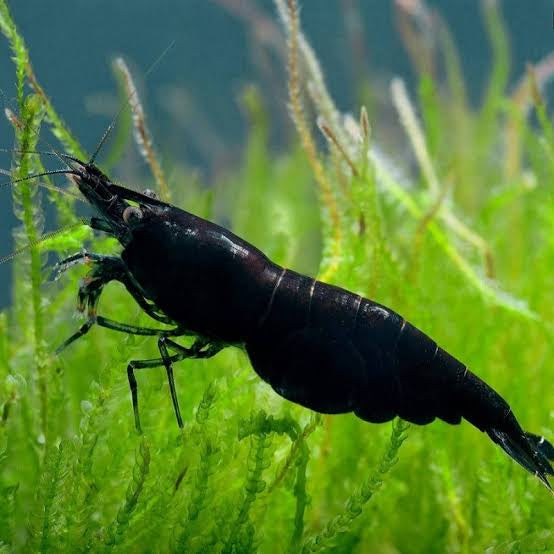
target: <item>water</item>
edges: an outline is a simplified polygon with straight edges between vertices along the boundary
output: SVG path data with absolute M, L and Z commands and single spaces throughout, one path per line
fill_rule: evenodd
M 274 116 L 274 143 L 283 144 L 290 133 L 286 111 L 286 75 L 282 62 L 274 52 L 269 53 L 269 61 L 260 56 L 261 51 L 249 28 L 212 0 L 166 0 L 153 4 L 145 0 L 127 2 L 59 0 L 54 4 L 33 0 L 11 1 L 12 14 L 27 43 L 36 74 L 55 106 L 83 145 L 92 151 L 118 104 L 109 62 L 117 55 L 123 55 L 130 63 L 139 82 L 153 136 L 165 159 L 183 159 L 200 169 L 205 180 L 213 180 L 240 155 L 246 125 L 236 98 L 246 82 L 260 82 Z M 345 0 L 307 0 L 302 3 L 301 14 L 303 25 L 325 69 L 329 87 L 342 110 L 356 108 L 355 71 L 342 11 L 345 5 L 359 3 L 371 80 L 382 83 L 376 88 L 386 94 L 386 83 L 394 73 L 412 80 L 414 73 L 396 30 L 391 1 L 349 2 Z M 545 0 L 502 2 L 503 13 L 509 29 L 513 55 L 513 81 L 523 73 L 525 61 L 537 61 L 553 47 L 552 4 Z M 481 93 L 489 70 L 489 50 L 477 2 L 442 0 L 429 4 L 438 7 L 451 25 L 459 47 L 472 98 L 475 102 Z M 7 41 L 0 39 L 0 87 L 5 105 L 15 108 L 15 79 Z M 8 188 L 0 191 L 0 256 L 12 251 L 10 229 L 15 225 Z M 9 264 L 0 267 L 0 308 L 9 302 Z M 146 69 L 174 39 L 175 45 L 143 83 L 141 78 Z M 3 119 L 0 124 L 1 146 L 11 146 L 13 133 Z M 273 6 L 270 0 L 251 2 L 275 22 Z M 0 166 L 9 168 L 9 157 L 3 156 Z M 144 171 L 140 166 L 126 174 L 139 175 Z M 270 70 L 264 74 L 263 63 L 270 63 Z

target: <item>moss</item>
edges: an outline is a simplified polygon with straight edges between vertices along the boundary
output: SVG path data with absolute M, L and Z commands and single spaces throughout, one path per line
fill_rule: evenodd
M 118 245 L 77 226 L 15 258 L 13 303 L 0 318 L 0 551 L 236 552 L 315 551 L 341 552 L 552 551 L 552 500 L 545 490 L 469 424 L 454 427 L 439 423 L 414 429 L 404 444 L 406 424 L 370 425 L 351 416 L 319 416 L 281 399 L 255 376 L 244 353 L 229 347 L 210 360 L 185 361 L 176 367 L 177 388 L 186 425 L 177 429 L 163 370 L 138 373 L 145 439 L 136 435 L 124 367 L 129 359 L 155 357 L 155 341 L 96 329 L 57 359 L 49 355 L 78 325 L 72 316 L 81 268 L 64 274 L 56 289 L 44 286 L 43 252 L 69 255 L 86 243 L 91 250 L 115 253 Z M 439 45 L 425 51 L 431 71 L 419 73 L 418 95 L 400 91 L 398 106 L 408 141 L 416 153 L 417 173 L 410 177 L 378 149 L 379 135 L 362 109 L 360 119 L 340 114 L 327 90 L 322 69 L 303 32 L 295 1 L 275 0 L 288 34 L 291 106 L 301 139 L 279 156 L 268 148 L 270 121 L 257 88 L 248 88 L 242 97 L 251 129 L 242 165 L 210 192 L 197 185 L 192 172 L 182 166 L 167 172 L 173 202 L 203 216 L 227 218 L 234 229 L 282 263 L 369 296 L 403 314 L 467 364 L 507 398 L 524 427 L 553 437 L 554 421 L 550 392 L 553 379 L 554 260 L 553 135 L 551 116 L 538 88 L 545 78 L 529 68 L 529 108 L 537 115 L 537 126 L 507 92 L 508 43 L 498 6 L 489 2 L 483 11 L 494 52 L 490 83 L 482 107 L 468 107 L 458 51 L 442 18 L 433 18 Z M 13 119 L 17 147 L 33 148 L 41 121 L 51 128 L 69 154 L 84 154 L 41 87 L 5 1 L 0 0 L 0 29 L 12 45 L 20 114 Z M 14 188 L 14 204 L 21 224 L 16 233 L 17 246 L 35 242 L 43 230 L 40 197 L 29 183 Z M 122 289 L 110 286 L 100 308 L 131 324 L 148 322 Z M 73 199 L 52 193 L 60 225 L 74 223 Z M 42 170 L 40 160 L 20 154 L 14 162 L 14 177 Z M 508 139 L 517 146 L 518 164 L 507 164 L 505 114 L 518 120 Z M 151 165 L 155 157 L 141 110 L 142 148 Z M 128 137 L 121 131 L 108 163 L 115 163 Z M 414 25 L 408 39 L 417 51 L 423 27 Z M 316 141 L 316 113 L 328 143 Z M 494 260 L 494 278 L 487 261 L 486 249 Z

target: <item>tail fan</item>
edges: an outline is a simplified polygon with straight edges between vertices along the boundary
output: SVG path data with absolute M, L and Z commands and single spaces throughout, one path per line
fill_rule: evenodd
M 547 459 L 554 462 L 554 446 L 543 437 L 532 433 L 526 433 L 527 438 L 530 440 Z
M 550 461 L 554 459 L 554 447 L 543 437 L 538 436 L 531 433 L 511 433 L 494 428 L 486 430 L 489 437 L 496 443 L 512 458 L 531 473 L 537 476 L 546 487 L 554 494 L 554 491 L 549 483 L 547 476 L 554 475 L 554 471 Z

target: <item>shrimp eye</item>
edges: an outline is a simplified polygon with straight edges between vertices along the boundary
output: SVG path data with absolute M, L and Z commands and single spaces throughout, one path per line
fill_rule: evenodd
M 133 206 L 129 206 L 124 210 L 122 215 L 123 219 L 126 224 L 131 224 L 136 223 L 143 218 L 143 214 L 141 210 L 137 207 Z
M 159 198 L 157 193 L 151 189 L 146 189 L 143 191 L 143 195 L 153 199 L 158 200 Z

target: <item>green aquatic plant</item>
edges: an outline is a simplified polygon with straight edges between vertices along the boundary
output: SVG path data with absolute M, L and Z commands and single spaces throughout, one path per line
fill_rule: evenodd
M 76 268 L 47 287 L 44 253 L 71 254 L 84 245 L 101 253 L 118 251 L 113 240 L 94 236 L 75 217 L 72 197 L 48 190 L 64 233 L 38 240 L 43 232 L 42 205 L 33 180 L 13 186 L 13 202 L 20 226 L 15 230 L 14 286 L 11 305 L 0 316 L 0 551 L 239 552 L 519 552 L 553 550 L 552 500 L 544 489 L 468 424 L 454 427 L 439 422 L 407 433 L 407 424 L 369 425 L 350 415 L 323 417 L 278 398 L 253 372 L 244 353 L 230 347 L 212 359 L 181 362 L 175 372 L 185 423 L 183 431 L 177 428 L 162 370 L 140 374 L 144 437 L 135 432 L 124 367 L 130 358 L 155 356 L 155 345 L 147 339 L 96 329 L 57 358 L 50 354 L 74 329 L 75 292 L 84 270 Z M 288 40 L 290 110 L 300 140 L 279 156 L 268 148 L 269 121 L 262 96 L 253 85 L 241 97 L 251 127 L 241 167 L 210 191 L 198 186 L 186 167 L 164 172 L 156 157 L 142 106 L 134 93 L 132 102 L 134 135 L 163 195 L 200 216 L 230 218 L 233 229 L 283 264 L 364 294 L 397 310 L 463 360 L 506 397 L 525 426 L 553 438 L 554 414 L 550 392 L 553 379 L 554 261 L 554 129 L 541 88 L 547 77 L 544 62 L 528 67 L 521 96 L 508 94 L 508 40 L 496 2 L 482 2 L 494 55 L 489 86 L 479 107 L 469 106 L 457 49 L 446 23 L 438 16 L 429 19 L 440 45 L 427 48 L 415 95 L 397 80 L 392 90 L 401 129 L 414 153 L 417 170 L 412 176 L 379 149 L 379 129 L 372 126 L 372 112 L 361 108 L 359 118 L 340 113 L 326 87 L 324 73 L 302 29 L 296 1 L 275 0 Z M 18 150 L 34 149 L 40 124 L 51 129 L 67 153 L 88 159 L 40 85 L 5 0 L 0 0 L 0 28 L 13 50 L 19 114 L 9 113 Z M 147 318 L 118 286 L 106 290 L 110 312 L 133 324 L 147 324 Z M 416 15 L 402 12 L 404 37 L 414 51 L 422 51 L 424 26 L 411 24 Z M 13 180 L 44 169 L 38 158 L 22 153 L 14 155 Z M 123 100 L 136 88 L 129 69 L 119 60 L 116 65 Z M 118 134 L 107 161 L 113 165 L 128 139 Z M 326 141 L 317 141 L 318 127 Z

